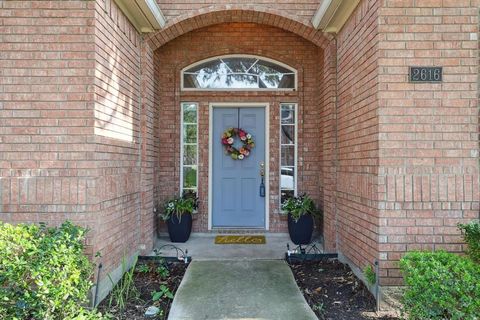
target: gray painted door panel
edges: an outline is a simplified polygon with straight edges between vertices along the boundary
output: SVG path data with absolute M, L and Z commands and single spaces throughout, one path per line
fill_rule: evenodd
M 261 180 L 260 173 L 260 163 L 265 163 L 265 108 L 257 107 L 232 108 L 228 107 L 214 107 L 213 112 L 213 147 L 212 154 L 213 158 L 212 171 L 212 227 L 251 228 L 265 228 L 265 197 L 261 197 L 259 192 Z M 255 146 L 249 156 L 243 160 L 233 160 L 225 152 L 221 140 L 221 136 L 226 129 L 237 126 L 245 130 L 252 135 L 255 142 Z

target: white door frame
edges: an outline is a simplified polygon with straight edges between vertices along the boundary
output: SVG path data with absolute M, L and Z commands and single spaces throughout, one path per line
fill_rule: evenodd
M 269 192 L 270 188 L 269 183 L 269 151 L 270 147 L 269 138 L 269 114 L 270 116 L 269 108 L 270 110 L 269 103 L 262 102 L 258 103 L 246 102 L 213 102 L 209 104 L 209 154 L 208 161 L 209 165 L 208 172 L 208 230 L 214 229 L 212 226 L 212 218 L 213 196 L 212 192 L 213 166 L 213 114 L 214 108 L 229 107 L 257 107 L 264 108 L 265 112 L 265 186 L 265 224 L 264 229 L 268 231 L 269 229 Z M 221 227 L 217 229 L 227 229 L 229 228 Z

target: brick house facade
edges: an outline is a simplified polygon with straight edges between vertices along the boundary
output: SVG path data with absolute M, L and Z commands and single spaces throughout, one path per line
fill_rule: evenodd
M 401 284 L 397 261 L 405 251 L 443 249 L 460 253 L 464 248 L 456 224 L 479 218 L 479 177 L 478 50 L 479 2 L 475 0 L 361 0 L 340 29 L 329 33 L 312 25 L 312 19 L 325 1 L 261 1 L 247 5 L 239 1 L 157 1 L 167 22 L 160 30 L 141 34 L 113 0 L 72 1 L 0 1 L 0 49 L 2 53 L 0 89 L 0 220 L 10 222 L 48 222 L 53 225 L 67 219 L 91 228 L 88 244 L 89 255 L 99 251 L 106 272 L 117 270 L 122 257 L 151 250 L 157 233 L 153 208 L 180 191 L 180 102 L 198 102 L 199 144 L 208 145 L 210 102 L 261 102 L 270 104 L 270 127 L 269 232 L 285 232 L 286 220 L 279 215 L 279 103 L 291 102 L 298 104 L 298 191 L 310 193 L 325 214 L 322 231 L 327 252 L 338 252 L 345 260 L 360 269 L 379 260 L 380 286 L 387 287 Z M 294 67 L 298 72 L 298 90 L 285 92 L 184 92 L 179 85 L 181 69 L 205 58 L 229 54 L 249 54 L 269 58 Z M 198 173 L 199 212 L 193 230 L 208 233 L 208 152 L 199 152 Z M 409 83 L 408 66 L 443 66 L 443 83 Z

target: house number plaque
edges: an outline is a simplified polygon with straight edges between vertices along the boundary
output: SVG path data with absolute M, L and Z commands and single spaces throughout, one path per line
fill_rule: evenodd
M 442 67 L 409 67 L 409 81 L 411 82 L 420 83 L 425 82 L 429 83 L 434 82 L 442 82 L 443 75 L 443 71 Z

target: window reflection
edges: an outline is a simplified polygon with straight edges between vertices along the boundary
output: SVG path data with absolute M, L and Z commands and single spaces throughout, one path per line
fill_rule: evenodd
M 280 122 L 280 187 L 280 197 L 281 205 L 287 199 L 296 195 L 296 164 L 296 129 L 297 124 L 295 115 L 296 111 L 296 104 L 286 103 L 282 103 L 280 109 L 280 113 L 281 117 Z
M 183 87 L 186 89 L 295 89 L 295 71 L 281 64 L 254 57 L 228 56 L 230 57 L 214 58 L 214 59 L 186 69 L 183 73 Z

